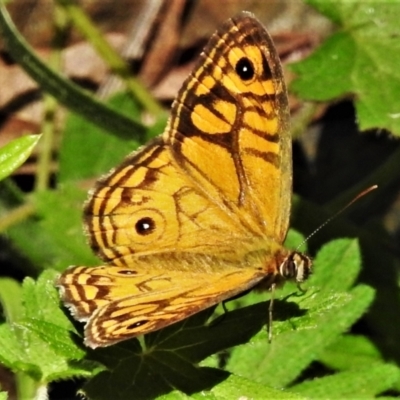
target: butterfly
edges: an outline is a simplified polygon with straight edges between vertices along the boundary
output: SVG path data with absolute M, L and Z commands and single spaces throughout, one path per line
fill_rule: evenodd
M 72 266 L 56 280 L 61 298 L 77 320 L 85 322 L 85 344 L 93 348 L 106 346 L 163 328 L 260 284 L 271 288 L 288 280 L 303 282 L 311 273 L 311 261 L 306 255 L 282 247 L 289 225 L 292 178 L 291 147 L 288 99 L 280 61 L 271 38 L 259 21 L 251 13 L 244 12 L 226 22 L 212 36 L 200 56 L 196 66 L 181 88 L 173 104 L 170 118 L 163 134 L 127 157 L 123 163 L 99 179 L 84 207 L 84 224 L 91 247 L 105 263 L 96 267 Z

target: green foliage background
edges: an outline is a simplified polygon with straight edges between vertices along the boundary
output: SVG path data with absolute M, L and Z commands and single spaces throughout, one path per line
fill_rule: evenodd
M 268 315 L 268 294 L 252 293 L 226 304 L 230 311 L 224 314 L 220 308 L 208 310 L 160 331 L 104 349 L 90 350 L 82 346 L 82 326 L 75 324 L 61 306 L 53 282 L 57 273 L 72 264 L 95 265 L 99 262 L 90 251 L 81 229 L 81 206 L 87 195 L 82 183 L 105 172 L 118 163 L 127 153 L 163 130 L 167 117 L 159 112 L 156 124 L 150 130 L 138 122 L 146 100 L 140 105 L 125 93 L 114 96 L 103 115 L 104 107 L 46 68 L 26 46 L 8 20 L 6 9 L 1 8 L 0 25 L 13 55 L 46 90 L 74 110 L 85 108 L 85 117 L 71 113 L 65 127 L 59 154 L 59 170 L 56 189 L 38 190 L 28 196 L 21 193 L 10 180 L 2 180 L 0 188 L 0 226 L 16 255 L 16 266 L 27 275 L 22 284 L 10 277 L 0 278 L 0 298 L 4 317 L 0 329 L 0 362 L 14 372 L 20 398 L 42 398 L 50 383 L 61 380 L 83 378 L 82 390 L 91 399 L 229 399 L 243 397 L 259 399 L 372 398 L 384 394 L 385 398 L 398 397 L 400 390 L 400 350 L 397 343 L 400 336 L 400 303 L 398 283 L 398 245 L 374 225 L 359 227 L 342 216 L 309 241 L 314 260 L 314 272 L 303 294 L 289 284 L 276 294 L 274 306 L 273 341 L 269 344 L 265 327 Z M 291 67 L 299 75 L 291 90 L 308 100 L 326 101 L 349 95 L 354 97 L 359 127 L 363 129 L 380 128 L 399 136 L 400 84 L 400 55 L 397 17 L 400 13 L 400 3 L 309 1 L 313 5 L 336 23 L 336 32 L 308 59 Z M 329 217 L 342 204 L 369 184 L 378 182 L 384 191 L 393 186 L 399 161 L 398 151 L 393 151 L 392 156 L 358 186 L 340 195 L 323 208 L 298 197 L 294 199 L 293 224 L 300 231 L 309 232 Z M 7 176 L 29 156 L 38 137 L 25 137 L 0 150 L 0 178 Z M 291 230 L 286 243 L 290 248 L 301 242 L 300 235 Z

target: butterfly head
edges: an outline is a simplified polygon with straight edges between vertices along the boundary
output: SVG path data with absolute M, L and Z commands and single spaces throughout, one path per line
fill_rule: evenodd
M 300 252 L 294 251 L 287 257 L 284 260 L 279 267 L 279 272 L 282 277 L 286 280 L 293 280 L 297 283 L 301 283 L 308 279 L 309 275 L 311 274 L 311 270 L 312 262 L 310 258 Z

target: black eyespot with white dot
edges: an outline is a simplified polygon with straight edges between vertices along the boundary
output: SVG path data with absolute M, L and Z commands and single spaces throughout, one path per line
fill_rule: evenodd
M 137 275 L 137 272 L 133 270 L 120 270 L 119 269 L 118 274 L 123 275 Z
M 145 217 L 140 219 L 136 222 L 135 227 L 136 231 L 139 235 L 144 236 L 151 234 L 155 230 L 156 226 L 154 221 L 153 219 L 148 217 Z
M 148 320 L 141 320 L 139 321 L 134 323 L 127 326 L 127 329 L 130 330 L 134 330 L 148 323 L 150 321 Z
M 244 57 L 242 57 L 237 63 L 235 67 L 235 70 L 239 77 L 244 81 L 245 81 L 249 80 L 253 78 L 255 73 L 254 67 L 252 63 L 248 58 Z

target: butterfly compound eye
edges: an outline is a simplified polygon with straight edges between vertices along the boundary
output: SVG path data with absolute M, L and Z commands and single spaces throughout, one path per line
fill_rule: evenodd
M 281 276 L 285 279 L 293 280 L 298 283 L 304 282 L 308 278 L 311 273 L 311 269 L 312 263 L 308 257 L 301 253 L 294 251 L 283 261 L 279 268 Z
M 245 81 L 249 80 L 253 78 L 255 73 L 254 67 L 252 63 L 248 58 L 244 57 L 242 57 L 237 63 L 235 69 L 236 72 L 240 78 L 244 81 Z

